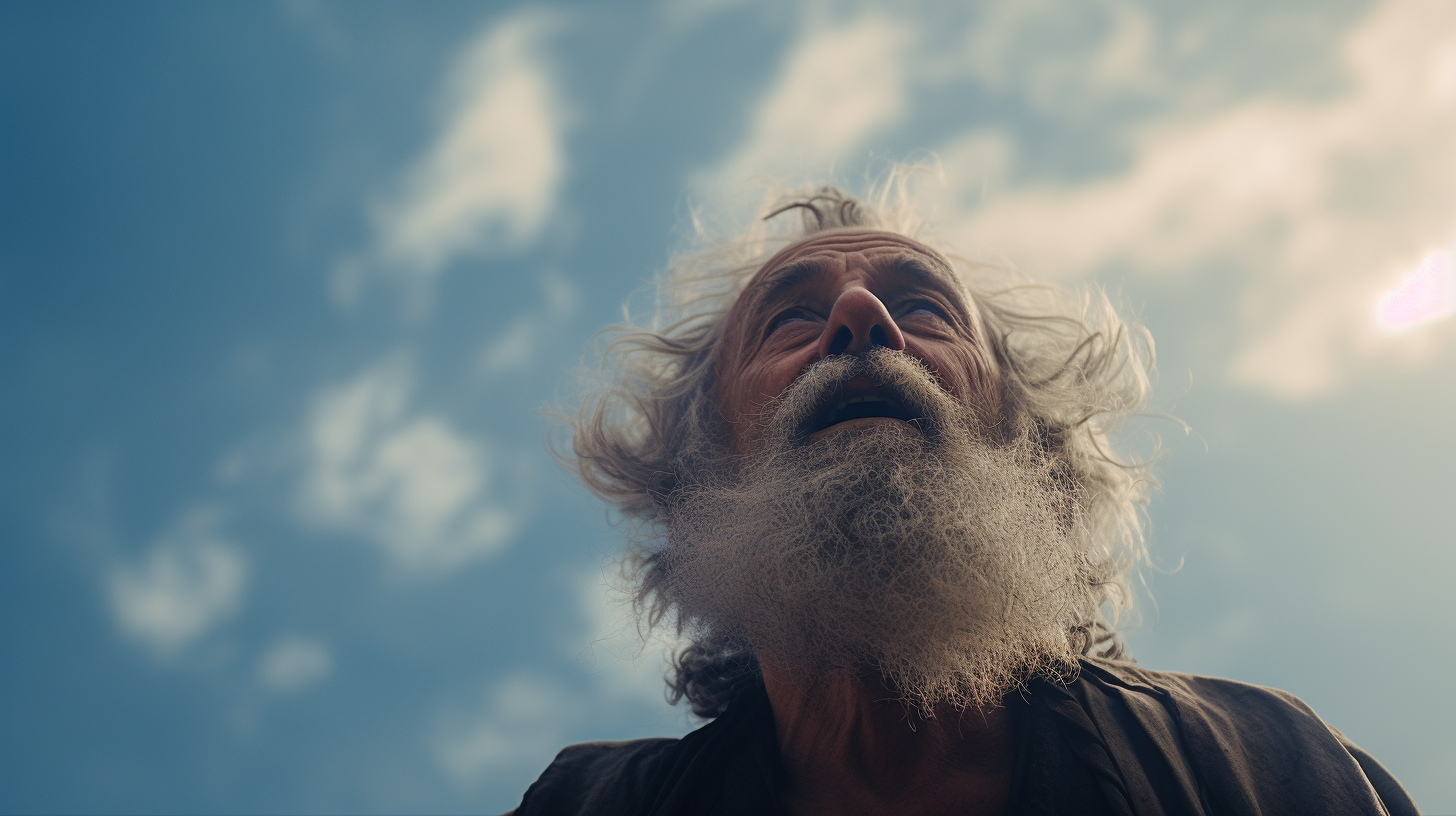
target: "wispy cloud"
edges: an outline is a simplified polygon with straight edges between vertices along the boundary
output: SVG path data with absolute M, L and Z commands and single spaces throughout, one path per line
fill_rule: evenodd
M 1371 317 L 1376 297 L 1416 269 L 1432 243 L 1441 244 L 1456 226 L 1456 56 L 1456 7 L 1449 3 L 1386 3 L 1376 8 L 1345 39 L 1343 53 L 1351 78 L 1348 92 L 1323 102 L 1301 102 L 1271 97 L 1249 100 L 1191 122 L 1163 121 L 1144 130 L 1135 162 L 1121 175 L 1078 183 L 1041 183 L 1006 191 L 979 208 L 966 210 L 964 190 L 946 191 L 947 237 L 1008 257 L 1039 275 L 1082 277 L 1119 262 L 1154 275 L 1185 275 L 1209 260 L 1232 261 L 1248 272 L 1236 282 L 1244 288 L 1242 338 L 1236 343 L 1228 374 L 1234 382 L 1288 398 L 1308 397 L 1340 387 L 1358 362 L 1388 350 Z M 949 143 L 945 152 L 954 157 L 964 145 Z M 978 187 L 980 177 L 963 180 Z
M 139 564 L 112 566 L 106 583 L 113 616 L 120 630 L 148 645 L 158 656 L 169 657 L 235 612 L 240 604 L 248 573 L 248 563 L 238 548 L 224 539 L 219 531 L 220 514 L 211 508 L 189 512 L 151 546 Z
M 925 89 L 965 80 L 1068 122 L 1084 120 L 1120 99 L 1153 100 L 1167 112 L 1147 118 L 1128 138 L 1135 156 L 1124 172 L 1057 182 L 1043 173 L 1013 173 L 1022 157 L 1015 137 L 992 126 L 976 125 L 937 145 L 951 185 L 930 195 L 943 236 L 975 253 L 1005 257 L 1041 277 L 1079 278 L 1118 268 L 1171 278 L 1221 266 L 1240 295 L 1226 365 L 1230 382 L 1285 398 L 1306 398 L 1338 389 L 1369 360 L 1414 356 L 1412 340 L 1380 331 L 1372 315 L 1377 299 L 1412 274 L 1456 226 L 1456 52 L 1456 5 L 1429 1 L 1380 3 L 1346 33 L 1340 52 L 1348 78 L 1347 90 L 1312 102 L 1272 90 L 1253 97 L 1234 97 L 1230 89 L 1172 81 L 1160 68 L 1179 49 L 1197 49 L 1200 23 L 1161 33 L 1154 18 L 1124 2 L 1093 3 L 1070 13 L 1059 4 L 1002 2 L 970 12 L 925 8 L 886 20 L 869 13 L 842 23 L 812 20 L 755 110 L 743 141 L 696 181 L 703 194 L 722 194 L 764 175 L 792 183 L 823 172 L 877 134 L 909 135 L 922 112 L 911 105 Z
M 539 307 L 525 311 L 510 321 L 504 329 L 485 344 L 479 355 L 479 370 L 482 375 L 489 377 L 526 370 L 532 365 L 541 349 L 551 343 L 553 335 L 572 317 L 578 306 L 578 294 L 571 282 L 557 272 L 548 270 L 539 276 L 542 293 L 542 303 Z
M 435 746 L 435 753 L 441 767 L 457 786 L 468 789 L 492 778 L 517 778 L 524 772 L 542 770 L 561 747 L 570 726 L 583 715 L 581 702 L 553 678 L 519 671 L 508 676 L 488 690 L 482 704 L 473 711 L 451 712 L 442 718 Z
M 448 570 L 499 553 L 521 525 L 523 510 L 504 508 L 490 492 L 494 468 L 490 448 L 484 441 L 463 435 L 441 417 L 409 411 L 413 384 L 413 366 L 408 357 L 397 353 L 342 385 L 322 389 L 315 397 L 306 427 L 309 461 L 300 499 L 306 517 L 324 526 L 350 532 L 374 541 L 399 565 L 413 570 Z
M 578 606 L 586 627 L 583 634 L 588 645 L 577 654 L 580 664 L 592 679 L 593 688 L 602 699 L 620 705 L 628 702 L 661 710 L 665 708 L 665 689 L 663 677 L 667 656 L 675 644 L 660 628 L 644 638 L 632 609 L 630 592 L 593 572 L 582 578 L 578 589 Z
M 582 679 L 568 688 L 548 673 L 521 669 L 510 672 L 488 687 L 480 702 L 448 709 L 440 713 L 434 748 L 438 764 L 459 787 L 468 789 L 494 778 L 516 778 L 540 772 L 559 749 L 575 735 L 590 734 L 598 738 L 627 726 L 635 735 L 680 735 L 695 726 L 685 705 L 673 709 L 666 704 L 663 677 L 665 655 L 671 643 L 659 633 L 644 643 L 638 632 L 627 595 L 596 573 L 579 578 L 576 599 L 584 628 L 563 643 L 564 655 L 574 659 Z
M 903 53 L 911 31 L 896 18 L 867 13 L 847 23 L 811 24 L 807 34 L 792 48 L 777 79 L 758 104 L 745 139 L 721 163 L 698 177 L 696 184 L 705 194 L 737 189 L 762 174 L 794 181 L 806 173 L 820 176 L 871 135 L 896 124 L 905 112 L 905 77 Z
M 493 24 L 463 50 L 443 89 L 446 113 L 438 136 L 404 173 L 397 192 L 373 211 L 378 237 L 372 260 L 351 259 L 338 268 L 334 293 L 344 302 L 351 300 L 371 263 L 404 277 L 423 289 L 455 258 L 524 249 L 539 237 L 555 207 L 567 166 L 563 138 L 570 116 L 555 78 L 549 43 L 563 23 L 559 14 L 531 8 Z
M 299 692 L 325 681 L 333 672 L 333 656 L 327 645 L 319 641 L 305 638 L 295 635 L 288 635 L 279 639 L 260 660 L 258 670 L 259 680 L 274 693 L 287 694 Z
M 918 38 L 925 45 L 913 52 L 914 73 L 925 78 L 964 76 L 994 94 L 1015 98 L 1020 104 L 1061 117 L 1086 113 L 1111 97 L 1147 96 L 1166 90 L 1168 84 L 1154 65 L 1157 35 L 1149 16 L 1125 2 L 1086 2 L 1073 5 L 1033 0 L 1013 0 L 979 5 L 969 20 L 965 19 L 966 8 L 940 8 L 920 16 Z
M 1394 289 L 1382 295 L 1376 303 L 1376 323 L 1381 330 L 1390 333 L 1409 331 L 1432 322 L 1456 315 L 1456 254 L 1444 251 L 1432 251 L 1419 268 Z

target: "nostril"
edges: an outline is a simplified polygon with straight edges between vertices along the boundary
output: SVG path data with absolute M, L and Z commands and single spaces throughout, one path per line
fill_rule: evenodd
M 890 347 L 891 343 L 883 327 L 877 324 L 871 328 L 869 338 L 871 347 L 876 346 Z
M 848 327 L 841 326 L 834 335 L 831 341 L 828 351 L 829 356 L 844 353 L 852 342 L 853 338 L 852 333 Z

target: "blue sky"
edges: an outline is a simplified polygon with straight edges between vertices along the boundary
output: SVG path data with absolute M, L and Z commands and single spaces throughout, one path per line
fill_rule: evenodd
M 562 744 L 683 733 L 691 720 L 661 700 L 659 644 L 635 645 L 602 577 L 620 543 L 603 507 L 550 461 L 542 407 L 569 393 L 586 344 L 665 263 L 692 207 L 739 219 L 757 202 L 762 178 L 855 185 L 890 160 L 938 157 L 945 181 L 921 185 L 922 202 L 944 240 L 1068 285 L 1099 283 L 1150 326 L 1159 345 L 1158 403 L 1193 429 L 1148 419 L 1130 439 L 1162 433 L 1164 494 L 1151 507 L 1155 567 L 1130 645 L 1145 666 L 1226 676 L 1289 689 L 1387 764 L 1429 812 L 1456 811 L 1451 575 L 1456 344 L 1451 256 L 1456 216 L 1456 6 L 1444 2 L 1134 3 L 759 4 L 730 1 L 656 4 L 6 4 L 0 7 L 0 368 L 0 637 L 0 808 L 8 812 L 475 812 L 507 809 Z

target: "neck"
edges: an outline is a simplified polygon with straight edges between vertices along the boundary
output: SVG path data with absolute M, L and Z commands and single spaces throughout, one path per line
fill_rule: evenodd
M 1005 707 L 959 711 L 947 706 L 929 718 L 905 707 L 875 672 L 867 675 L 847 671 L 820 675 L 804 682 L 761 662 L 784 769 L 783 799 L 790 813 L 800 816 L 825 813 L 902 814 L 996 814 L 1004 812 L 1009 798 L 1013 761 L 1011 724 Z

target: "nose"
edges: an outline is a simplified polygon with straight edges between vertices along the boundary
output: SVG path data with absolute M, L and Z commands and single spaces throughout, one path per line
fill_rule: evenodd
M 882 302 L 864 287 L 852 287 L 842 293 L 834 303 L 817 348 L 821 358 L 836 354 L 864 351 L 877 344 L 900 352 L 906 348 L 905 338 Z

